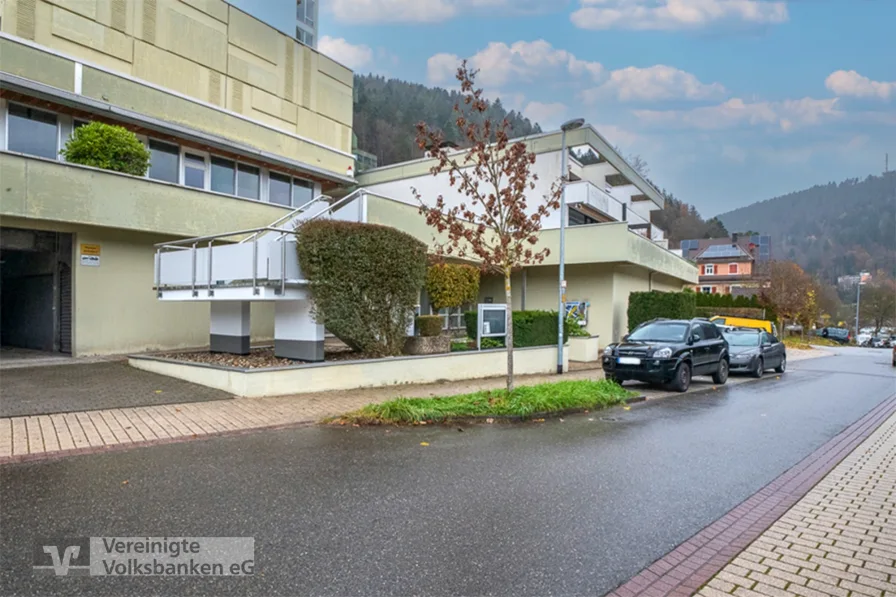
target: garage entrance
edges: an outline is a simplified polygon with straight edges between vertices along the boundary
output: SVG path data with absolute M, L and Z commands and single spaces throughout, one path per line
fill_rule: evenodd
M 0 231 L 0 343 L 4 346 L 70 354 L 72 350 L 72 234 L 2 227 Z

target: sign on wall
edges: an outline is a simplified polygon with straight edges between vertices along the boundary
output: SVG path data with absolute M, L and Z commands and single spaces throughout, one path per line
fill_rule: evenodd
M 80 246 L 80 264 L 83 266 L 89 266 L 96 267 L 100 266 L 101 248 L 99 244 L 92 244 L 82 243 Z

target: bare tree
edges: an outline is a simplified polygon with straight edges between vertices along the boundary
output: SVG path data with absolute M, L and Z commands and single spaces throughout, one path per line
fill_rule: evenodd
M 461 86 L 462 101 L 455 105 L 456 123 L 468 148 L 458 153 L 446 146 L 444 134 L 422 122 L 417 125 L 417 144 L 435 159 L 437 163 L 429 170 L 434 177 L 447 172 L 449 184 L 461 197 L 460 203 L 447 202 L 442 194 L 428 204 L 417 190 L 412 189 L 428 224 L 447 237 L 447 241 L 435 243 L 438 256 L 451 255 L 479 260 L 483 272 L 504 276 L 506 310 L 507 392 L 513 392 L 513 330 L 511 274 L 513 270 L 526 265 L 541 263 L 550 254 L 547 248 L 534 250 L 544 218 L 554 209 L 558 209 L 561 187 L 558 181 L 553 184 L 550 193 L 537 205 L 530 209 L 527 194 L 535 190 L 536 174 L 530 171 L 536 157 L 522 141 L 510 142 L 510 125 L 507 119 L 497 123 L 485 117 L 489 103 L 482 98 L 482 90 L 474 87 L 476 71 L 470 70 L 465 60 L 455 75 Z
M 774 307 L 779 317 L 783 319 L 785 325 L 789 321 L 805 320 L 817 316 L 817 306 L 815 300 L 815 284 L 813 279 L 800 268 L 796 263 L 784 261 L 771 262 L 769 269 L 769 282 L 767 287 L 762 290 L 761 295 L 763 300 Z

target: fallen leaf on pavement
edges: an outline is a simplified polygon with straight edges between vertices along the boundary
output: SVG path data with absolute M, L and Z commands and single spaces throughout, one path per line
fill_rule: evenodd
M 494 419 L 492 418 L 487 418 L 486 421 L 486 423 L 490 424 L 494 423 Z
M 155 390 L 155 393 L 158 394 L 162 393 L 162 390 Z
M 120 484 L 125 485 L 129 484 L 129 481 L 127 480 L 125 480 Z
M 623 409 L 627 411 L 631 410 L 631 407 L 626 405 L 627 406 L 623 406 Z
M 420 442 L 420 445 L 423 446 L 428 446 L 431 445 L 427 442 Z

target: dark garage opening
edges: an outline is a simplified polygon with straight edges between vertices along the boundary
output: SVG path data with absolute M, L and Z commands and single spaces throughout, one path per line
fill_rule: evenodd
M 0 227 L 0 343 L 5 347 L 16 347 L 50 352 L 71 353 L 72 305 L 72 234 Z

